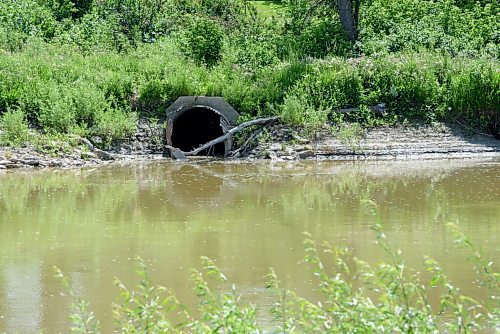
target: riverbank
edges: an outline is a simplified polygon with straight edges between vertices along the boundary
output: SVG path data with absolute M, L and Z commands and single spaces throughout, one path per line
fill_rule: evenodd
M 237 157 L 230 157 L 226 160 L 243 160 L 248 161 L 261 160 L 284 161 L 308 159 L 319 160 L 407 160 L 461 158 L 477 158 L 500 157 L 500 141 L 486 135 L 469 133 L 458 126 L 449 126 L 442 124 L 431 126 L 403 126 L 362 129 L 353 124 L 344 124 L 341 128 L 327 127 L 316 129 L 313 133 L 307 129 L 277 124 L 262 131 L 248 148 Z M 128 139 L 119 141 L 106 150 L 96 148 L 95 143 L 99 138 L 86 139 L 80 138 L 75 146 L 67 147 L 58 151 L 48 152 L 41 147 L 29 144 L 19 148 L 0 147 L 0 170 L 24 168 L 68 168 L 103 165 L 122 161 L 171 160 L 168 156 L 163 155 L 162 146 L 158 141 L 160 128 L 155 130 L 140 124 L 135 135 Z M 199 159 L 191 156 L 190 160 Z M 51 143 L 52 147 L 59 143 Z
M 305 140 L 299 136 L 295 136 L 293 131 L 280 126 L 272 130 L 271 140 L 260 145 L 250 152 L 248 158 L 268 158 L 274 160 L 316 159 L 321 160 L 405 160 L 428 159 L 491 157 L 500 157 L 500 141 L 490 136 L 482 134 L 472 134 L 457 126 L 448 126 L 442 123 L 431 126 L 408 126 L 380 127 L 364 129 L 356 127 L 352 124 L 344 124 L 342 128 L 332 129 L 322 129 L 316 134 L 315 139 Z

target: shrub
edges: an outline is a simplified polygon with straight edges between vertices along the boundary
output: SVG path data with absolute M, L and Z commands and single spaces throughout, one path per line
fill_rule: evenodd
M 450 76 L 449 91 L 446 102 L 450 109 L 449 117 L 464 119 L 471 128 L 487 129 L 493 136 L 498 137 L 500 133 L 500 74 L 498 70 L 498 66 L 492 66 L 492 64 L 480 62 L 466 65 L 461 62 L 457 64 L 458 70 Z
M 310 108 L 307 102 L 307 99 L 305 95 L 290 95 L 285 97 L 283 104 L 281 113 L 281 117 L 284 122 L 291 124 L 300 125 L 304 125 L 307 120 L 307 115 L 311 113 Z
M 286 96 L 282 106 L 281 105 L 280 113 L 281 119 L 288 124 L 299 125 L 303 127 L 303 134 L 308 137 L 313 138 L 317 136 L 318 132 L 327 120 L 330 111 L 320 108 L 316 108 L 308 102 L 308 99 L 305 94 L 293 95 L 295 94 L 291 94 Z
M 297 95 L 303 94 L 307 98 L 308 104 L 317 109 L 322 109 L 329 113 L 341 108 L 356 106 L 360 105 L 362 94 L 362 82 L 356 70 L 341 60 L 337 62 L 325 63 L 319 62 L 313 65 L 310 72 L 297 82 L 290 92 Z
M 131 45 L 136 46 L 143 42 L 148 43 L 154 42 L 160 37 L 165 35 L 167 27 L 162 23 L 163 15 L 169 11 L 166 7 L 168 2 L 160 0 L 109 0 L 105 1 L 97 2 L 97 10 L 99 14 L 104 20 L 116 22 L 115 27 L 119 34 L 125 36 Z
M 19 146 L 25 143 L 29 138 L 29 129 L 25 114 L 22 109 L 15 109 L 9 110 L 7 112 L 0 116 L 0 143 L 11 146 Z
M 333 55 L 342 56 L 348 54 L 352 48 L 351 42 L 347 41 L 344 31 L 341 26 L 337 12 L 329 2 L 320 2 L 314 3 L 303 0 L 289 0 L 283 18 L 285 22 L 282 33 L 281 47 L 284 57 L 296 57 L 300 59 L 308 57 L 316 57 L 320 58 L 329 55 Z
M 192 59 L 198 64 L 203 64 L 208 67 L 212 67 L 220 61 L 222 57 L 222 49 L 224 37 L 224 32 L 218 23 L 210 19 L 197 16 L 186 16 L 186 19 L 191 20 L 187 28 L 182 37 L 180 45 L 184 54 Z
M 485 111 L 495 111 L 500 112 L 500 74 L 498 71 L 498 66 L 491 66 L 491 64 L 480 62 L 473 64 L 465 64 L 461 62 L 457 64 L 458 69 L 454 70 L 450 76 L 450 84 L 449 105 L 458 113 L 464 112 L 469 113 Z
M 442 101 L 441 91 L 435 67 L 438 60 L 429 57 L 417 55 L 400 55 L 396 56 L 389 56 L 375 60 L 369 60 L 361 66 L 360 73 L 363 76 L 364 88 L 368 93 L 365 101 L 370 105 L 383 102 L 387 104 L 388 109 L 392 112 L 410 119 L 425 119 L 425 114 L 436 110 Z
M 279 32 L 276 26 L 280 23 L 276 21 L 265 21 L 256 16 L 252 21 L 243 23 L 238 31 L 233 33 L 229 38 L 230 50 L 226 51 L 225 55 L 233 51 L 235 57 L 234 62 L 241 66 L 246 73 L 254 73 L 265 67 L 279 63 L 279 56 L 278 54 Z
M 49 9 L 33 0 L 12 1 L 6 0 L 0 0 L 0 26 L 9 33 L 13 33 L 19 36 L 22 36 L 24 41 L 29 36 L 37 36 L 49 39 L 55 35 L 58 24 L 55 18 Z
M 128 137 L 134 133 L 136 129 L 137 118 L 137 114 L 116 109 L 102 110 L 96 117 L 95 122 L 95 126 L 91 129 L 91 133 L 101 136 L 108 145 L 114 140 Z
M 63 45 L 69 45 L 76 46 L 80 52 L 86 53 L 98 51 L 117 50 L 124 50 L 128 49 L 130 45 L 127 37 L 116 29 L 118 24 L 116 16 L 110 16 L 105 18 L 98 14 L 96 10 L 86 14 L 75 22 L 70 25 L 68 29 L 62 31 L 55 37 L 54 42 Z
M 40 125 L 46 130 L 50 132 L 68 133 L 76 127 L 77 111 L 73 102 L 70 89 L 61 87 L 53 82 L 47 82 L 48 86 L 47 85 L 44 98 L 40 104 L 40 108 L 37 115 L 37 119 Z
M 413 0 L 377 0 L 368 2 L 362 8 L 360 27 L 360 46 L 363 52 L 369 54 L 381 52 L 394 52 L 406 50 L 439 49 L 452 55 L 463 55 L 476 56 L 482 53 L 486 53 L 493 57 L 498 57 L 498 33 L 500 24 L 496 18 L 498 14 L 498 6 L 483 1 L 471 2 L 464 4 L 453 0 L 425 1 Z

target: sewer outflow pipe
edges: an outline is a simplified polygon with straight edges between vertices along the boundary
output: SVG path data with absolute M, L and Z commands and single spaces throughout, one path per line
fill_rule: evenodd
M 220 97 L 201 97 L 188 96 L 177 99 L 167 110 L 168 127 L 166 133 L 166 144 L 186 152 L 193 150 L 204 144 L 225 134 L 235 125 L 239 115 L 236 110 Z M 201 155 L 208 155 L 222 157 L 226 157 L 230 152 L 232 145 L 232 138 L 230 137 L 225 141 L 199 153 Z

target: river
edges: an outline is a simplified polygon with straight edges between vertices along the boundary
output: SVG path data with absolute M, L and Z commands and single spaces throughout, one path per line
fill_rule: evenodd
M 500 161 L 440 160 L 441 161 L 371 162 L 210 163 L 191 164 L 160 162 L 69 170 L 18 171 L 0 174 L 0 333 L 67 332 L 70 300 L 54 270 L 55 265 L 66 274 L 76 292 L 89 302 L 101 322 L 103 332 L 110 332 L 113 325 L 111 304 L 117 300 L 118 292 L 112 280 L 116 276 L 131 287 L 137 282 L 135 257 L 144 258 L 154 282 L 169 287 L 188 308 L 195 309 L 196 301 L 189 278 L 192 268 L 200 268 L 200 256 L 205 255 L 212 258 L 247 300 L 260 306 L 263 311 L 272 303 L 272 298 L 265 290 L 265 275 L 272 266 L 286 286 L 293 288 L 301 295 L 314 298 L 311 286 L 312 277 L 304 263 L 303 232 L 310 232 L 315 240 L 348 247 L 359 258 L 375 263 L 384 259 L 383 253 L 375 243 L 374 218 L 364 200 L 372 200 L 377 206 L 383 227 L 394 249 L 401 249 L 403 258 L 426 278 L 423 266 L 424 254 L 435 258 L 455 284 L 467 294 L 480 299 L 488 297 L 475 284 L 476 277 L 466 254 L 454 245 L 452 234 L 446 226 L 446 222 L 454 222 L 483 250 L 486 257 L 498 261 L 500 252 Z

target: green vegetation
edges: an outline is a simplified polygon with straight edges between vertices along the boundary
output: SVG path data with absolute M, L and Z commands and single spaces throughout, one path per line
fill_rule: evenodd
M 229 287 L 228 280 L 211 259 L 203 257 L 203 271 L 194 270 L 192 276 L 196 294 L 199 299 L 199 316 L 193 317 L 168 289 L 151 283 L 144 263 L 139 259 L 139 272 L 140 281 L 135 290 L 131 290 L 116 278 L 115 285 L 119 288 L 121 298 L 113 307 L 117 333 L 262 333 L 266 331 L 276 333 L 470 333 L 499 327 L 498 274 L 492 270 L 493 264 L 482 257 L 481 253 L 454 224 L 449 225 L 459 245 L 469 251 L 474 262 L 481 286 L 490 292 L 490 300 L 481 302 L 460 293 L 433 258 L 425 258 L 425 265 L 431 277 L 429 282 L 425 283 L 419 277 L 418 273 L 406 267 L 399 251 L 392 251 L 379 223 L 373 227 L 377 235 L 377 242 L 386 254 L 388 260 L 374 266 L 353 256 L 346 247 L 333 247 L 326 243 L 319 248 L 309 235 L 304 242 L 306 254 L 305 258 L 322 297 L 315 301 L 300 297 L 291 289 L 282 288 L 272 268 L 268 277 L 267 289 L 270 294 L 275 296 L 275 302 L 270 310 L 274 317 L 270 323 L 262 323 L 258 318 L 258 310 L 256 306 L 242 302 L 234 284 Z M 71 333 L 99 333 L 99 324 L 87 303 L 72 292 L 68 281 L 59 270 L 58 274 L 74 300 L 72 306 Z M 429 301 L 429 293 L 440 293 L 439 306 L 433 306 Z
M 498 6 L 492 1 L 441 0 L 437 1 L 399 0 L 362 2 L 360 10 L 359 39 L 354 43 L 347 39 L 340 23 L 338 13 L 324 2 L 305 1 L 183 0 L 111 0 L 107 1 L 75 0 L 0 0 L 0 116 L 4 133 L 2 143 L 20 146 L 26 139 L 25 123 L 48 135 L 102 136 L 105 143 L 133 134 L 137 117 L 163 117 L 165 108 L 180 95 L 224 96 L 235 108 L 247 117 L 272 114 L 283 116 L 283 120 L 292 124 L 315 126 L 329 120 L 337 122 L 353 120 L 366 126 L 408 121 L 428 122 L 458 120 L 474 128 L 487 129 L 496 136 L 500 127 L 500 86 Z M 390 116 L 379 119 L 366 107 L 385 102 Z M 346 117 L 335 111 L 358 106 L 360 111 Z
M 17 109 L 15 110 L 8 110 L 3 116 L 0 120 L 0 129 L 3 129 L 3 133 L 0 134 L 0 143 L 13 146 L 17 146 L 23 144 L 29 137 L 29 130 L 27 121 L 25 116 L 22 110 Z
M 268 18 L 279 16 L 283 11 L 285 7 L 284 1 L 276 0 L 256 0 L 251 2 L 260 16 Z

